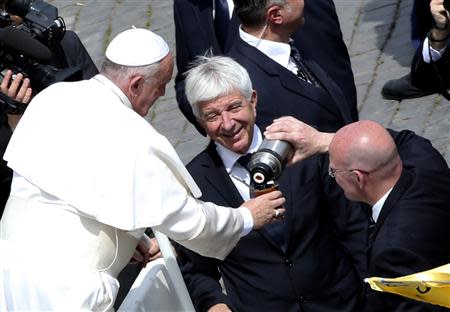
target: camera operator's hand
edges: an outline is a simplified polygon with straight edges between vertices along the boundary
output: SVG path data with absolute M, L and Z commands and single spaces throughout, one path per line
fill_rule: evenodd
M 32 90 L 30 86 L 30 81 L 28 78 L 24 78 L 23 74 L 19 73 L 13 80 L 12 77 L 13 74 L 11 70 L 7 70 L 7 71 L 0 85 L 0 91 L 5 94 L 9 97 L 19 102 L 26 104 L 30 102 L 32 94 Z
M 430 10 L 432 14 L 435 23 L 435 27 L 431 31 L 429 38 L 431 46 L 436 50 L 440 50 L 446 46 L 448 37 L 450 36 L 450 16 L 449 12 L 445 9 L 444 4 L 444 0 L 431 0 L 430 5 Z
M 446 29 L 448 33 L 450 28 L 449 25 L 449 12 L 445 9 L 444 4 L 444 0 L 431 0 L 430 5 L 430 10 L 431 12 L 436 25 L 436 28 L 442 30 Z

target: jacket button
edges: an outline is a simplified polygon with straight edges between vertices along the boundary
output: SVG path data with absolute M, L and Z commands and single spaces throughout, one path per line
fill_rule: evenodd
M 292 262 L 288 259 L 284 259 L 285 264 L 290 267 L 292 266 Z
M 299 296 L 298 299 L 299 302 L 302 303 L 305 301 L 303 296 Z

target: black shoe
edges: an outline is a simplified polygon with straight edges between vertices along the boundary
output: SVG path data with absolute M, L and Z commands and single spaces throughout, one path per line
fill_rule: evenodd
M 387 81 L 384 85 L 381 91 L 383 98 L 391 100 L 395 100 L 400 101 L 404 99 L 409 99 L 418 98 L 436 93 L 439 91 L 420 89 L 412 85 L 411 79 L 411 75 L 407 74 L 401 78 Z

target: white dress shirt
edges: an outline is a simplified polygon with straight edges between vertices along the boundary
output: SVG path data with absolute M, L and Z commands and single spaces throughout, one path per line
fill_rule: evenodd
M 254 36 L 242 30 L 241 26 L 239 30 L 240 38 L 244 41 L 254 47 L 274 61 L 281 65 L 295 74 L 297 74 L 298 68 L 294 61 L 292 60 L 291 56 L 291 48 L 289 44 L 268 40 L 262 39 Z
M 430 54 L 433 61 L 438 61 L 442 56 L 446 50 L 446 47 L 448 46 L 444 46 L 444 48 L 440 50 L 439 51 L 434 49 L 429 45 L 429 40 L 427 36 L 424 41 L 422 51 L 423 58 L 425 63 L 430 63 Z
M 372 210 L 372 217 L 375 222 L 377 222 L 377 220 L 381 211 L 382 208 L 388 196 L 392 190 L 392 188 L 391 188 L 373 205 Z
M 237 162 L 237 161 L 242 155 L 234 152 L 226 148 L 222 144 L 216 143 L 218 153 L 221 158 L 225 168 L 235 186 L 245 201 L 250 199 L 249 192 L 250 179 L 250 175 L 248 171 Z M 259 128 L 255 125 L 254 125 L 252 141 L 247 153 L 251 153 L 256 152 L 258 148 L 261 144 L 263 140 L 261 132 Z

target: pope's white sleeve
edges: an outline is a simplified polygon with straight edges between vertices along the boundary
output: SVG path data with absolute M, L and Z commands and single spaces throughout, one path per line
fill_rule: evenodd
M 182 245 L 204 256 L 213 257 L 220 259 L 224 259 L 237 243 L 242 234 L 249 231 L 244 228 L 244 213 L 239 209 L 234 209 L 227 207 L 218 206 L 210 202 L 203 202 L 187 195 L 185 205 L 175 213 L 167 217 L 161 225 L 155 226 L 153 228 L 165 234 Z

